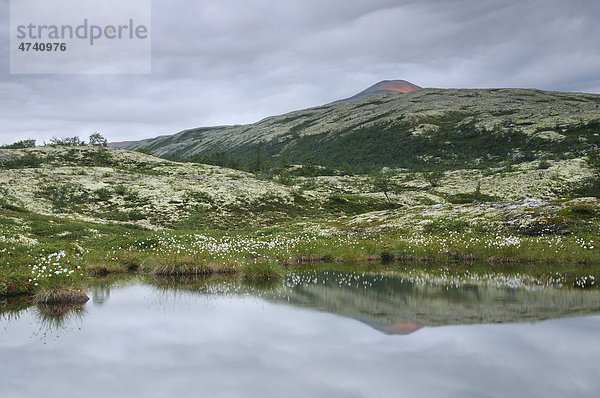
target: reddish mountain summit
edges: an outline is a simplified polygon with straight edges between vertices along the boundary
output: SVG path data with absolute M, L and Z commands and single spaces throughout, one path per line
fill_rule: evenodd
M 403 80 L 385 80 L 375 84 L 363 91 L 349 98 L 337 101 L 335 102 L 339 102 L 357 99 L 376 94 L 396 92 L 397 93 L 409 93 L 421 89 L 421 87 L 407 81 Z
M 384 92 L 391 91 L 405 93 L 407 93 L 421 89 L 421 87 L 404 80 L 384 80 L 368 88 L 358 95 L 365 93 Z

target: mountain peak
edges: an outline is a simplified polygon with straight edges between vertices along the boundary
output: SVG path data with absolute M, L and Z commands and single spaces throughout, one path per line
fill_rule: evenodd
M 376 94 L 396 92 L 397 93 L 407 93 L 415 91 L 421 89 L 421 87 L 407 81 L 403 80 L 383 80 L 371 86 L 365 90 L 353 96 L 336 102 L 341 102 L 349 100 L 352 100 Z
M 359 95 L 364 93 L 389 92 L 389 91 L 396 92 L 406 93 L 414 91 L 421 89 L 421 87 L 407 81 L 403 80 L 384 80 L 377 83 L 363 91 Z

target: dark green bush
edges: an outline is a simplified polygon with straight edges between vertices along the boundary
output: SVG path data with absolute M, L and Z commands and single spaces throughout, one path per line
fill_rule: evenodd
M 43 163 L 42 159 L 33 153 L 28 152 L 24 155 L 20 157 L 14 158 L 6 161 L 0 164 L 4 168 L 8 169 L 31 168 L 39 167 Z
M 18 141 L 12 144 L 0 146 L 0 149 L 21 149 L 35 147 L 36 145 L 36 140 L 34 139 L 27 139 L 29 140 L 24 140 Z

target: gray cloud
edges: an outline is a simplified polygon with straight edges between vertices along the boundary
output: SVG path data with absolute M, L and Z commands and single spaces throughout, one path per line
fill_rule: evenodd
M 578 0 L 568 2 L 549 0 L 504 1 L 480 0 L 364 1 L 360 0 L 220 1 L 154 0 L 152 12 L 152 74 L 145 76 L 59 76 L 53 75 L 25 76 L 8 74 L 9 1 L 1 0 L 0 5 L 0 50 L 6 55 L 0 59 L 0 144 L 30 137 L 42 140 L 53 136 L 84 135 L 97 130 L 112 140 L 136 139 L 170 133 L 197 126 L 254 122 L 264 117 L 347 97 L 382 79 L 405 79 L 426 87 L 533 87 L 550 90 L 600 92 L 600 29 L 596 28 L 600 15 L 600 3 Z

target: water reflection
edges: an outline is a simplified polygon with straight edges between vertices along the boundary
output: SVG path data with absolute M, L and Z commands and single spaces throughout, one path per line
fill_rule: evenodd
M 110 297 L 110 289 L 109 285 L 105 286 L 95 286 L 90 289 L 91 290 L 92 302 L 97 305 L 103 305 Z
M 31 306 L 31 302 L 28 298 L 21 296 L 13 297 L 0 299 L 0 320 L 4 323 L 15 322 L 19 320 L 23 311 L 24 311 Z
M 92 296 L 92 303 L 97 306 L 103 306 L 110 298 L 111 290 L 121 288 L 132 284 L 136 284 L 140 282 L 139 276 L 131 272 L 130 274 L 118 275 L 113 274 L 100 277 L 91 278 L 88 282 L 87 287 L 88 294 Z
M 405 334 L 414 332 L 424 326 L 437 326 L 467 324 L 527 322 L 558 318 L 600 314 L 600 290 L 554 289 L 506 288 L 490 286 L 449 286 L 436 284 L 418 283 L 399 277 L 324 271 L 293 276 L 285 300 L 292 304 L 313 308 L 357 319 L 389 334 Z
M 70 329 L 76 326 L 81 327 L 86 314 L 86 311 L 83 304 L 74 305 L 62 304 L 38 304 L 33 307 L 33 312 L 38 328 L 38 333 L 44 335 L 50 333 L 54 333 L 58 334 L 63 331 Z
M 21 322 L 22 318 L 28 315 L 32 318 L 34 326 L 31 336 L 38 336 L 42 341 L 46 341 L 48 336 L 59 337 L 61 333 L 77 328 L 81 328 L 86 312 L 83 304 L 77 304 L 73 305 L 65 304 L 34 304 L 31 298 L 22 296 L 20 297 L 14 297 L 0 302 L 0 325 L 4 325 L 4 330 L 8 325 Z
M 30 307 L 28 301 L 0 302 L 0 396 L 45 397 L 83 396 L 88 397 L 159 397 L 228 396 L 347 397 L 417 396 L 421 397 L 510 396 L 544 397 L 595 396 L 600 385 L 599 342 L 600 316 L 585 316 L 599 313 L 600 290 L 539 289 L 535 290 L 474 286 L 455 287 L 412 282 L 399 276 L 325 272 L 296 273 L 284 280 L 268 284 L 248 284 L 237 278 L 161 279 L 134 276 L 123 279 L 97 279 L 90 285 L 103 299 L 79 309 Z M 49 341 L 31 338 L 31 326 L 62 335 L 60 339 Z M 543 322 L 530 322 L 555 317 L 560 319 Z
M 250 284 L 239 279 L 221 277 L 178 279 L 160 278 L 147 281 L 166 295 L 175 294 L 180 290 L 205 295 L 226 295 L 251 296 L 270 301 L 323 311 L 359 320 L 386 334 L 410 334 L 424 327 L 467 324 L 528 322 L 559 318 L 600 314 L 600 290 L 559 289 L 555 288 L 534 289 L 528 288 L 506 288 L 490 286 L 452 286 L 418 283 L 396 276 L 328 271 L 293 274 L 283 281 Z
M 248 297 L 326 312 L 358 320 L 386 334 L 410 334 L 427 327 L 467 324 L 529 322 L 550 319 L 600 314 L 600 290 L 559 289 L 555 288 L 534 289 L 522 288 L 506 288 L 490 286 L 448 286 L 436 284 L 419 283 L 397 276 L 329 271 L 316 271 L 291 274 L 283 281 L 251 282 L 233 277 L 216 276 L 200 278 L 162 278 L 129 276 L 125 278 L 100 278 L 92 280 L 88 288 L 94 305 L 102 306 L 110 299 L 112 290 L 139 284 L 152 286 L 163 305 L 170 300 L 176 310 L 181 291 L 204 297 Z M 38 306 L 35 313 L 41 328 L 58 331 L 71 322 L 80 322 L 85 314 L 81 307 L 58 307 Z M 4 320 L 17 320 L 20 313 L 31 305 L 27 299 L 13 299 L 0 304 L 0 314 Z

